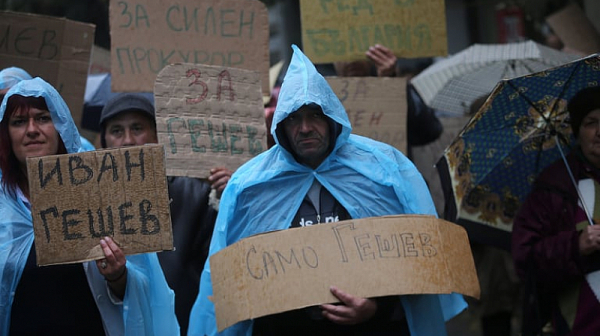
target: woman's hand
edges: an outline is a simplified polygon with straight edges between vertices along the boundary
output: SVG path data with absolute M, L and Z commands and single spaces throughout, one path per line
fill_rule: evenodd
M 125 256 L 119 246 L 115 243 L 111 237 L 106 237 L 100 240 L 100 244 L 104 254 L 105 258 L 96 261 L 99 272 L 103 275 L 114 294 L 121 299 L 123 299 L 125 293 L 127 276 L 126 260 Z
M 208 179 L 209 183 L 211 184 L 211 188 L 217 190 L 217 198 L 221 198 L 222 193 L 231 177 L 231 175 L 234 173 L 228 169 L 224 167 L 217 167 L 210 170 L 211 174 Z
M 344 305 L 337 305 L 329 304 L 321 305 L 321 309 L 323 310 L 323 315 L 334 323 L 346 325 L 354 325 L 365 321 L 371 318 L 377 312 L 377 304 L 374 300 L 367 298 L 359 298 L 346 293 L 340 290 L 336 287 L 332 286 L 330 289 L 333 295 L 339 299 Z
M 600 250 L 600 225 L 589 225 L 580 233 L 579 240 L 579 250 L 581 255 L 589 255 L 595 251 Z

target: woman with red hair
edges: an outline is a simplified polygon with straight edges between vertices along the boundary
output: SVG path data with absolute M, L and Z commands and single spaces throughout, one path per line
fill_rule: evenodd
M 67 106 L 56 90 L 40 78 L 21 81 L 8 91 L 0 106 L 0 305 L 0 335 L 31 335 L 46 334 L 79 335 L 83 332 L 87 335 L 173 335 L 180 333 L 174 313 L 173 292 L 168 288 L 155 253 L 125 257 L 118 245 L 108 236 L 99 241 L 104 254 L 102 259 L 81 264 L 57 265 L 37 268 L 26 161 L 28 157 L 82 152 L 80 137 Z

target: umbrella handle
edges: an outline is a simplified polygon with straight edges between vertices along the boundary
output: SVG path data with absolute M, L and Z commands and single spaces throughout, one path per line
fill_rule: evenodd
M 588 221 L 590 225 L 594 225 L 594 222 L 591 216 L 586 204 L 578 187 L 578 185 L 574 177 L 563 151 L 558 139 L 558 135 L 555 135 L 555 141 L 558 148 L 563 161 L 567 169 L 569 176 L 578 195 L 578 197 L 581 202 L 584 211 Z

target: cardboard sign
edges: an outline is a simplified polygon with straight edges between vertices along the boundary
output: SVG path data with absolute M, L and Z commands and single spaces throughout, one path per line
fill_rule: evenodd
M 20 67 L 29 73 L 33 77 L 40 77 L 55 87 L 67 104 L 75 122 L 78 127 L 81 123 L 83 100 L 94 37 L 95 25 L 83 23 L 60 18 L 29 14 L 1 11 L 0 16 L 0 69 L 12 66 Z
M 365 60 L 365 53 L 371 45 L 381 44 L 391 49 L 399 57 L 447 56 L 447 44 L 445 10 L 444 0 L 430 0 L 426 1 L 406 0 L 350 1 L 324 1 L 300 0 L 303 50 L 313 63 L 327 63 L 339 61 Z
M 450 293 L 455 292 L 479 298 L 479 285 L 467 235 L 462 227 L 431 216 L 409 215 L 400 215 L 343 221 L 291 229 L 253 236 L 242 240 L 213 255 L 210 260 L 216 318 L 219 331 L 240 321 L 304 307 L 339 301 L 330 293 L 329 286 L 334 285 L 346 292 L 359 297 L 375 297 L 392 295 Z
M 150 145 L 72 154 L 27 158 L 27 163 L 37 259 L 39 265 L 61 264 L 87 261 L 105 257 L 99 244 L 102 237 L 111 236 L 126 254 L 132 254 L 173 249 L 172 231 L 164 162 L 164 150 L 162 145 Z
M 407 149 L 407 125 L 406 78 L 349 77 L 326 77 L 328 82 L 346 109 L 352 128 L 352 133 L 368 137 L 388 144 L 405 153 Z
M 101 47 L 94 45 L 92 49 L 92 54 L 91 63 L 89 71 L 89 74 L 95 74 L 110 73 L 111 70 L 110 65 L 110 51 Z
M 166 1 L 156 0 L 122 0 L 110 2 L 111 57 L 112 91 L 152 92 L 157 73 L 167 65 L 175 63 L 191 63 L 233 67 L 259 71 L 262 77 L 262 88 L 264 96 L 269 96 L 269 32 L 268 13 L 265 5 L 259 1 L 217 0 L 196 1 L 192 0 Z
M 234 170 L 253 157 L 267 149 L 266 140 L 267 133 L 261 91 L 261 74 L 252 71 L 233 68 L 194 64 L 177 64 L 167 66 L 158 74 L 154 90 L 158 141 L 165 146 L 166 156 L 167 176 L 186 176 L 202 178 L 208 177 L 211 168 L 222 166 Z
M 600 35 L 582 10 L 576 3 L 572 3 L 554 14 L 546 18 L 547 22 L 564 44 L 565 49 L 572 50 L 588 55 L 600 52 Z

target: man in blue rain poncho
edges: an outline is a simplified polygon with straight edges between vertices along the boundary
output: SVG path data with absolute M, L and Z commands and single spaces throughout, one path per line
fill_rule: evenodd
M 0 279 L 0 335 L 19 334 L 102 335 L 114 336 L 129 335 L 179 335 L 179 329 L 174 311 L 174 293 L 168 287 L 155 252 L 124 257 L 117 245 L 109 238 L 98 239 L 106 259 L 78 264 L 37 267 L 31 209 L 24 159 L 37 151 L 38 155 L 82 152 L 79 134 L 66 104 L 55 89 L 40 78 L 20 81 L 7 92 L 0 106 L 0 165 L 3 169 L 0 173 Z M 123 290 L 120 295 L 114 291 L 117 285 Z M 49 143 L 58 144 L 53 150 Z M 33 142 L 36 146 L 28 147 Z
M 351 134 L 351 126 L 343 106 L 330 87 L 311 62 L 296 46 L 292 46 L 294 53 L 282 86 L 271 129 L 277 145 L 248 162 L 237 170 L 224 191 L 210 249 L 211 255 L 245 237 L 264 232 L 346 219 L 399 214 L 435 214 L 434 206 L 424 181 L 412 163 L 400 152 L 388 145 L 366 138 Z M 358 298 L 333 286 L 331 291 L 343 304 L 307 308 L 238 323 L 222 331 L 222 335 L 315 335 L 338 334 L 361 335 L 403 335 L 409 332 L 401 330 L 403 320 L 413 336 L 445 335 L 445 321 L 462 311 L 466 305 L 461 295 L 415 295 L 387 298 L 370 299 Z M 210 275 L 210 263 L 206 263 L 201 280 L 200 292 L 190 317 L 189 336 L 217 335 L 214 307 L 209 298 L 212 294 Z M 394 299 L 402 303 L 395 306 Z M 402 311 L 396 322 L 398 310 Z

